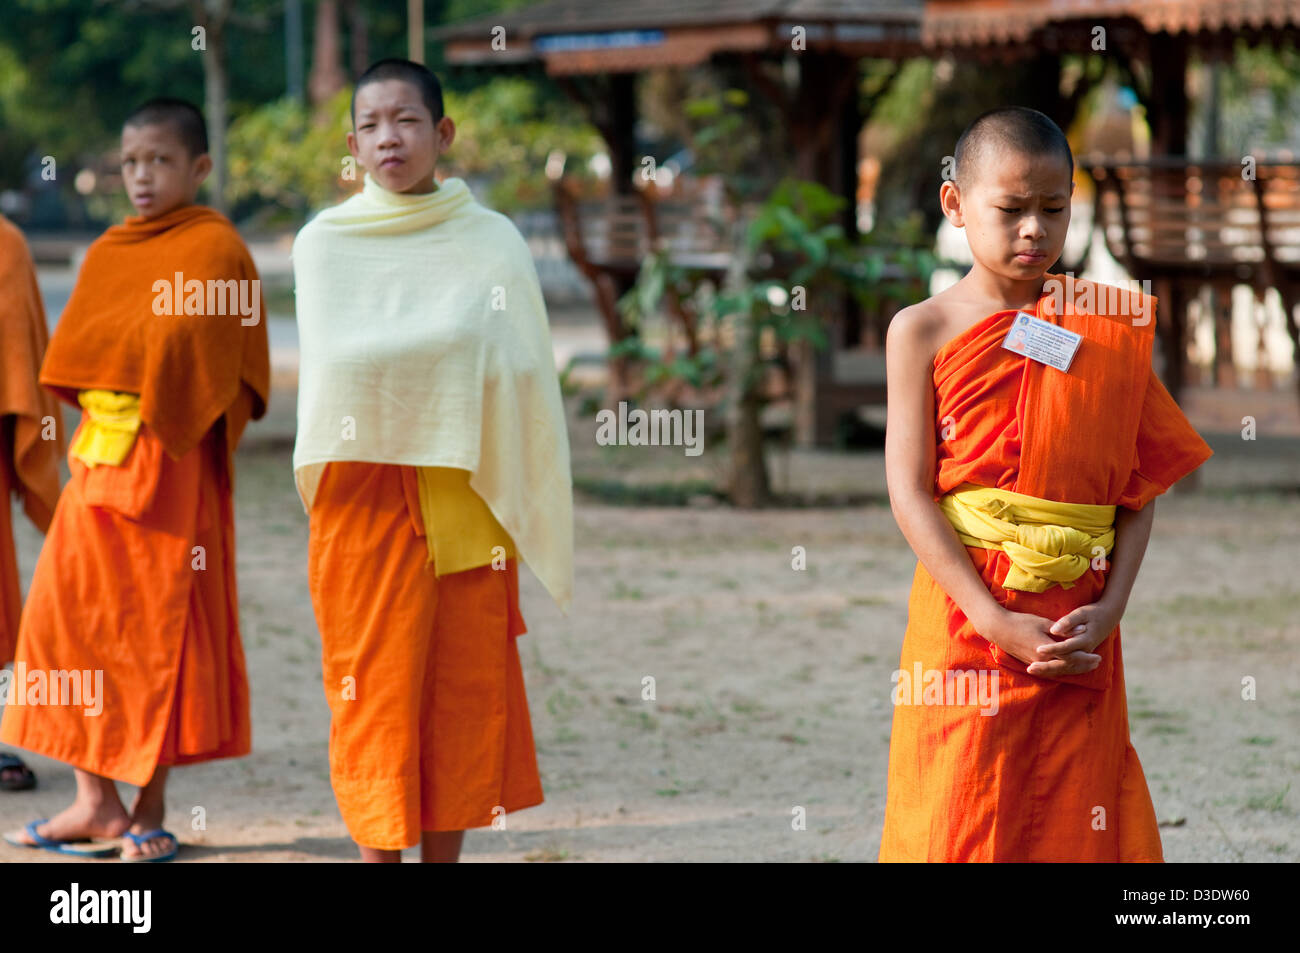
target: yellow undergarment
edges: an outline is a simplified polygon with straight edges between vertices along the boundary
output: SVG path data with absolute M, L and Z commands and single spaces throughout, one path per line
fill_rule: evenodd
M 484 501 L 469 485 L 470 473 L 462 469 L 439 467 L 418 467 L 420 508 L 427 536 L 429 558 L 434 564 L 437 577 L 463 571 L 514 558 L 516 553 L 512 539 L 496 519 Z
M 87 416 L 71 449 L 72 455 L 91 468 L 102 464 L 118 466 L 124 461 L 135 441 L 140 425 L 140 400 L 138 395 L 95 389 L 78 392 L 78 401 Z

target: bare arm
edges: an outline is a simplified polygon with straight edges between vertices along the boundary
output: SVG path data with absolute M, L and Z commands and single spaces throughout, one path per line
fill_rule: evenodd
M 981 633 L 999 611 L 1003 611 L 979 576 L 963 544 L 933 498 L 935 467 L 933 359 L 924 312 L 908 307 L 890 322 L 886 338 L 887 420 L 885 452 L 886 474 L 891 508 L 897 524 L 923 566 Z
M 1154 517 L 1155 501 L 1153 500 L 1139 511 L 1121 507 L 1117 509 L 1115 525 L 1115 543 L 1111 554 L 1109 571 L 1102 596 L 1098 601 L 1111 606 L 1121 615 L 1125 608 L 1148 545 Z

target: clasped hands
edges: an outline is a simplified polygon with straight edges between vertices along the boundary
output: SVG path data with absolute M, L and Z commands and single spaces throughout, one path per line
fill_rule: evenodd
M 1030 613 L 1012 611 L 1000 606 L 985 625 L 977 628 L 980 635 L 1010 655 L 1025 663 L 1029 674 L 1042 677 L 1055 677 L 1080 674 L 1092 671 L 1101 664 L 1101 656 L 1093 652 L 1118 625 L 1124 609 L 1102 598 L 1096 602 L 1076 608 L 1055 621 Z

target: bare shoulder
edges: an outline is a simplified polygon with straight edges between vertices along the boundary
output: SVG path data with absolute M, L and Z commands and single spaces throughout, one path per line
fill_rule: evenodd
M 947 325 L 941 294 L 903 308 L 890 321 L 887 332 L 887 349 L 895 354 L 913 356 L 918 359 L 932 360 L 937 351 Z
M 989 313 L 990 305 L 971 299 L 959 283 L 915 305 L 902 309 L 891 322 L 888 334 L 893 338 L 897 324 L 897 345 L 930 361 L 934 359 L 941 347 Z

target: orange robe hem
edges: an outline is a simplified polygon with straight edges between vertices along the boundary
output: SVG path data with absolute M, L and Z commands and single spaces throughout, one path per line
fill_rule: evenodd
M 24 700 L 7 705 L 0 727 L 0 741 L 134 786 L 147 783 L 160 765 L 181 765 L 247 754 L 251 746 L 248 683 L 238 621 L 232 500 L 223 427 L 219 425 L 179 459 L 173 459 L 145 424 L 121 467 L 103 465 L 90 469 L 69 454 L 71 478 L 59 501 L 36 569 L 20 626 L 16 659 L 22 663 L 30 685 L 13 685 Z M 86 683 L 103 685 L 93 708 L 83 697 L 49 691 L 44 701 L 32 693 L 30 679 L 38 671 L 51 684 L 50 672 L 74 672 Z
M 309 573 L 312 598 L 321 635 L 324 691 L 331 710 L 330 741 L 331 782 L 341 814 L 352 838 L 361 846 L 394 851 L 419 844 L 422 832 L 487 827 L 504 814 L 541 804 L 543 797 L 516 638 L 526 630 L 519 612 L 517 563 L 510 559 L 503 570 L 487 566 L 437 577 L 431 564 L 420 511 L 416 471 L 414 467 L 357 462 L 334 462 L 326 465 L 310 514 Z

